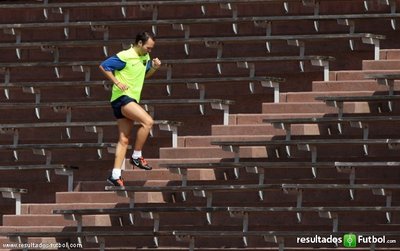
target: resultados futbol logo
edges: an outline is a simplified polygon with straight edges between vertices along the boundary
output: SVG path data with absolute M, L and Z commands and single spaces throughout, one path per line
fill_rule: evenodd
M 343 246 L 347 248 L 355 248 L 357 246 L 356 235 L 354 234 L 345 234 L 343 237 Z

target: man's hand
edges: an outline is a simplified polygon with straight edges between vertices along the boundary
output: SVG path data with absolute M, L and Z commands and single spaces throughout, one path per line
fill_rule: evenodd
M 126 84 L 119 82 L 115 83 L 115 84 L 120 90 L 125 91 L 129 89 L 129 88 Z
M 152 68 L 156 69 L 155 70 L 159 69 L 160 65 L 161 67 L 161 62 L 158 58 L 154 58 L 153 60 L 152 58 Z

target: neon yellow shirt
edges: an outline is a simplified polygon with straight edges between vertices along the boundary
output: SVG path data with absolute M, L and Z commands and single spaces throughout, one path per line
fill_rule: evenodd
M 123 95 L 129 96 L 134 99 L 138 102 L 140 102 L 141 94 L 146 73 L 146 67 L 147 63 L 150 59 L 149 53 L 144 56 L 139 56 L 136 52 L 132 46 L 130 49 L 124 50 L 118 53 L 117 56 L 120 60 L 126 63 L 125 67 L 120 70 L 115 70 L 114 73 L 115 77 L 121 82 L 129 86 L 128 90 L 123 91 L 119 89 L 116 85 L 113 86 L 112 91 L 111 101 L 116 99 Z

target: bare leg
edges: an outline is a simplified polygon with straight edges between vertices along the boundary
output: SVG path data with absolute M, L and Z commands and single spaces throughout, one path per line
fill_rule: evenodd
M 114 164 L 114 168 L 119 169 L 120 169 L 123 163 L 129 143 L 129 138 L 130 138 L 133 127 L 133 121 L 129 120 L 130 119 L 122 118 L 124 119 L 119 119 L 117 120 L 119 131 L 119 140 L 116 149 Z
M 121 108 L 122 113 L 128 120 L 137 121 L 141 125 L 139 129 L 137 130 L 137 134 L 135 143 L 134 150 L 141 151 L 149 134 L 154 122 L 150 115 L 138 104 L 134 102 L 131 102 Z

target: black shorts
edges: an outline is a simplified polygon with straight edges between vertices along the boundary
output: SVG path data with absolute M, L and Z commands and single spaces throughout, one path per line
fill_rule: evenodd
M 137 103 L 137 101 L 129 96 L 123 95 L 111 102 L 111 105 L 113 109 L 114 116 L 118 119 L 120 119 L 125 118 L 123 114 L 122 113 L 121 108 L 127 104 L 131 102 L 133 102 Z

